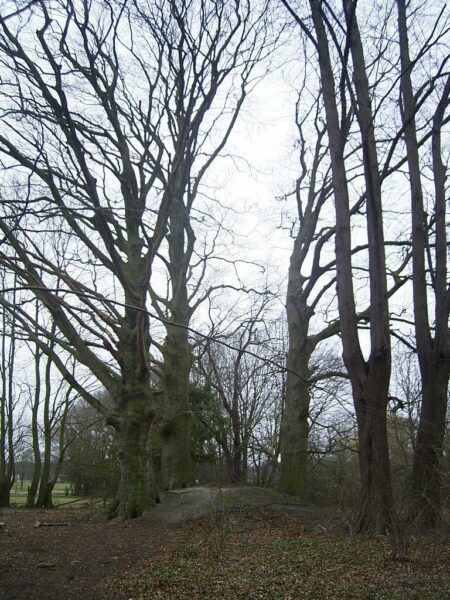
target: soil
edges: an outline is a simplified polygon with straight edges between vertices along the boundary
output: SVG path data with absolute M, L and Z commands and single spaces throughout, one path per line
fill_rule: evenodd
M 0 514 L 0 600 L 7 600 L 81 600 L 129 600 L 130 596 L 114 591 L 114 581 L 158 559 L 160 553 L 173 547 L 174 551 L 186 541 L 185 527 L 188 522 L 200 518 L 217 509 L 255 511 L 262 507 L 302 517 L 303 522 L 314 523 L 324 519 L 324 510 L 306 506 L 268 490 L 247 487 L 220 489 L 198 487 L 164 494 L 162 503 L 147 515 L 124 523 L 105 523 L 99 508 L 62 507 L 50 510 L 4 509 Z

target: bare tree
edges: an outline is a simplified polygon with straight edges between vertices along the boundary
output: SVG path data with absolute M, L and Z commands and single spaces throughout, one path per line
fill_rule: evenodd
M 23 308 L 20 321 L 45 354 L 53 356 L 54 363 L 77 392 L 108 419 L 117 432 L 121 474 L 120 487 L 109 514 L 132 518 L 154 503 L 157 491 L 149 453 L 149 434 L 158 408 L 150 381 L 150 355 L 149 314 L 146 309 L 153 262 L 166 233 L 168 217 L 177 197 L 183 192 L 195 163 L 200 171 L 203 151 L 215 131 L 215 100 L 220 86 L 240 66 L 239 43 L 248 43 L 243 32 L 251 29 L 248 3 L 205 1 L 194 5 L 188 14 L 180 14 L 178 3 L 167 0 L 157 7 L 152 3 L 112 2 L 79 3 L 55 0 L 30 3 L 19 10 L 14 2 L 3 4 L 0 19 L 0 62 L 2 73 L 2 132 L 0 136 L 0 151 L 5 175 L 2 181 L 2 215 L 0 229 L 4 237 L 0 259 L 39 300 L 53 317 L 57 330 L 55 335 L 41 326 L 36 337 L 34 317 Z M 61 348 L 87 369 L 114 399 L 112 410 L 67 370 L 58 353 Z M 49 228 L 70 239 L 67 266 L 61 270 L 57 258 L 44 243 Z M 190 90 L 181 79 L 186 74 L 176 68 L 179 54 L 187 51 L 200 34 L 202 39 L 195 64 L 189 63 Z M 189 101 L 189 119 L 183 113 L 185 102 Z M 143 18 L 144 7 L 153 18 Z M 62 283 L 57 292 L 56 279 Z
M 361 489 L 358 530 L 384 532 L 391 527 L 393 504 L 387 439 L 386 418 L 390 372 L 390 338 L 386 267 L 381 198 L 381 176 L 375 136 L 372 104 L 363 48 L 356 15 L 356 2 L 343 1 L 343 13 L 336 14 L 334 6 L 311 0 L 309 4 L 312 30 L 307 20 L 295 13 L 287 2 L 283 2 L 314 46 L 317 53 L 329 146 L 336 221 L 335 245 L 337 294 L 344 362 L 350 378 L 358 426 Z M 367 361 L 364 357 L 358 332 L 358 318 L 355 299 L 352 268 L 351 216 L 349 184 L 345 151 L 350 132 L 347 108 L 348 102 L 356 115 L 359 131 L 365 189 L 370 291 L 370 354 Z M 339 58 L 338 89 L 331 59 L 332 46 Z M 342 27 L 342 18 L 347 26 Z
M 15 460 L 16 448 L 22 409 L 20 407 L 21 400 L 17 385 L 15 384 L 16 354 L 18 350 L 18 329 L 15 314 L 3 309 L 1 313 L 0 332 L 0 454 L 0 507 L 7 507 L 10 503 L 10 491 L 15 480 Z M 8 278 L 3 268 L 0 273 L 2 288 L 5 289 Z M 9 300 L 14 303 L 17 294 L 13 291 L 9 295 Z
M 191 480 L 190 447 L 189 377 L 192 360 L 192 351 L 187 328 L 195 311 L 212 291 L 201 292 L 206 270 L 206 261 L 196 257 L 195 205 L 210 168 L 222 152 L 233 129 L 248 92 L 260 78 L 255 68 L 273 48 L 277 36 L 272 34 L 266 2 L 251 8 L 249 2 L 229 3 L 202 2 L 197 10 L 192 3 L 172 3 L 173 11 L 177 25 L 176 36 L 162 28 L 155 33 L 164 39 L 172 49 L 171 65 L 175 84 L 176 105 L 170 129 L 187 134 L 195 121 L 198 108 L 206 109 L 222 85 L 221 105 L 215 108 L 213 119 L 191 135 L 183 159 L 187 167 L 181 172 L 168 212 L 168 227 L 167 242 L 158 254 L 168 270 L 169 293 L 166 297 L 152 289 L 153 305 L 164 322 L 166 338 L 160 349 L 163 359 L 158 371 L 164 393 L 160 429 L 162 437 L 161 484 L 163 488 L 184 486 Z M 164 8 L 151 3 L 145 8 L 140 8 L 140 18 L 154 29 L 156 23 L 163 23 Z M 197 19 L 200 34 L 196 36 L 190 24 L 192 18 Z M 193 169 L 194 159 L 200 155 L 204 158 Z M 232 78 L 229 85 L 223 86 L 225 81 Z M 224 33 L 224 22 L 228 26 Z
M 272 359 L 277 350 L 273 348 L 274 342 L 268 334 L 269 328 L 266 311 L 267 299 L 263 299 L 259 306 L 238 326 L 233 334 L 226 338 L 226 346 L 208 342 L 197 367 L 202 374 L 206 388 L 212 392 L 211 402 L 200 417 L 215 438 L 225 462 L 228 482 L 239 484 L 246 482 L 250 456 L 256 454 L 262 449 L 258 447 L 259 430 L 273 414 L 277 406 L 280 413 L 282 400 L 281 367 L 276 367 L 277 361 Z M 278 441 L 273 440 L 274 446 L 278 445 Z
M 436 86 L 440 95 L 432 118 L 431 131 L 432 172 L 434 187 L 434 203 L 428 216 L 425 207 L 417 129 L 418 112 L 423 100 L 423 93 L 415 93 L 412 82 L 413 72 L 422 54 L 426 54 L 449 29 L 448 16 L 444 19 L 444 7 L 440 12 L 430 35 L 422 47 L 417 48 L 418 57 L 412 61 L 410 55 L 408 26 L 407 3 L 403 0 L 397 0 L 401 74 L 401 104 L 411 195 L 414 318 L 416 342 L 422 385 L 422 399 L 419 426 L 414 457 L 412 489 L 414 498 L 413 516 L 427 527 L 434 527 L 441 519 L 441 466 L 445 429 L 450 362 L 449 320 L 450 312 L 450 292 L 448 288 L 447 273 L 446 172 L 442 146 L 442 129 L 450 104 L 450 76 L 443 71 L 448 62 L 448 56 L 438 64 L 435 73 L 428 73 L 425 83 L 428 93 Z M 429 284 L 431 285 L 435 309 L 433 327 L 430 322 L 429 295 Z
M 305 48 L 305 58 L 303 63 L 304 77 L 296 108 L 296 121 L 298 137 L 300 172 L 292 195 L 295 199 L 296 215 L 292 220 L 290 229 L 294 242 L 289 266 L 286 308 L 289 336 L 286 402 L 282 420 L 280 485 L 283 492 L 303 496 L 307 488 L 306 477 L 308 466 L 308 443 L 310 420 L 311 387 L 317 379 L 317 374 L 312 374 L 311 359 L 319 345 L 341 332 L 340 316 L 333 310 L 336 280 L 336 260 L 332 253 L 331 246 L 335 240 L 336 228 L 330 215 L 332 210 L 331 202 L 333 191 L 326 124 L 322 117 L 324 108 L 319 88 L 315 91 L 310 79 L 310 59 Z M 410 256 L 406 253 L 400 261 L 391 261 L 390 271 L 391 281 L 387 296 L 392 297 L 407 280 L 403 272 Z M 365 189 L 349 208 L 349 218 L 354 218 L 363 208 L 366 195 Z M 351 246 L 350 253 L 353 257 L 366 256 L 368 245 L 364 243 Z M 356 313 L 357 322 L 364 324 L 369 321 L 371 310 L 370 305 Z M 350 129 L 352 117 L 351 110 L 341 116 L 345 129 Z M 320 374 L 321 380 L 338 375 L 331 366 Z M 350 147 L 344 158 L 348 162 L 357 160 L 355 148 Z M 387 245 L 401 248 L 404 243 L 400 240 L 390 240 Z M 359 170 L 354 169 L 355 175 L 348 176 L 356 179 Z

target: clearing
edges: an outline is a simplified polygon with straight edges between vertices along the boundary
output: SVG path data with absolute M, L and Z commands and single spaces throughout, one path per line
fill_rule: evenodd
M 254 600 L 258 599 L 309 600 L 341 599 L 368 600 L 409 599 L 446 600 L 450 595 L 450 551 L 444 534 L 431 537 L 405 536 L 401 548 L 386 537 L 370 538 L 350 535 L 342 515 L 333 510 L 309 506 L 272 491 L 249 487 L 215 489 L 199 487 L 163 494 L 163 503 L 146 516 L 126 523 L 106 523 L 96 508 L 69 506 L 50 511 L 17 509 L 2 510 L 0 519 L 0 599 L 5 600 L 131 600 L 186 599 Z

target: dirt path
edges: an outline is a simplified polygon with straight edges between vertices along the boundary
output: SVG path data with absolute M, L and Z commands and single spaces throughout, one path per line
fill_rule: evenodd
M 17 509 L 4 510 L 0 517 L 4 525 L 0 529 L 0 600 L 23 600 L 27 599 L 46 600 L 100 600 L 106 597 L 110 600 L 129 600 L 119 596 L 103 595 L 100 588 L 105 588 L 106 583 L 157 557 L 162 547 L 166 550 L 171 547 L 175 549 L 186 541 L 183 526 L 190 520 L 202 517 L 212 511 L 238 507 L 243 510 L 255 510 L 260 506 L 277 506 L 284 511 L 304 511 L 308 519 L 313 517 L 314 509 L 294 505 L 270 491 L 251 488 L 231 488 L 222 490 L 199 487 L 165 494 L 163 500 L 148 516 L 125 523 L 105 523 L 97 511 L 73 508 L 59 508 L 52 511 Z M 35 527 L 36 521 L 42 525 Z

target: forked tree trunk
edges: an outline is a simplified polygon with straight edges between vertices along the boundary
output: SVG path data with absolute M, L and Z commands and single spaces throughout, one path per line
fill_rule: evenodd
M 432 141 L 433 174 L 435 189 L 435 204 L 434 209 L 435 231 L 434 266 L 427 262 L 425 257 L 428 250 L 428 236 L 425 213 L 415 115 L 417 109 L 411 76 L 413 65 L 410 59 L 405 0 L 397 0 L 401 67 L 401 89 L 403 109 L 402 114 L 405 134 L 411 194 L 414 314 L 416 341 L 422 386 L 422 402 L 413 464 L 412 485 L 413 501 L 410 516 L 425 528 L 435 527 L 442 520 L 441 492 L 442 481 L 441 466 L 444 441 L 450 367 L 450 347 L 448 331 L 448 323 L 450 308 L 450 295 L 447 279 L 446 170 L 441 153 L 441 130 L 450 95 L 450 76 L 447 80 L 433 119 Z M 429 322 L 427 270 L 431 271 L 433 284 L 435 311 L 435 332 L 433 337 Z
M 390 529 L 393 516 L 393 509 L 386 429 L 386 416 L 390 371 L 390 341 L 380 180 L 369 91 L 360 36 L 354 12 L 357 3 L 348 0 L 343 0 L 353 64 L 353 81 L 356 98 L 356 110 L 361 136 L 367 199 L 367 229 L 369 253 L 370 299 L 370 329 L 371 347 L 369 360 L 365 362 L 359 341 L 352 273 L 349 197 L 344 151 L 346 140 L 346 131 L 341 128 L 336 100 L 336 92 L 327 36 L 322 10 L 324 5 L 318 0 L 310 0 L 313 22 L 317 37 L 317 46 L 329 141 L 336 214 L 336 241 L 337 289 L 343 348 L 343 357 L 352 385 L 354 403 L 358 421 L 359 451 L 361 482 L 358 532 L 384 533 Z

